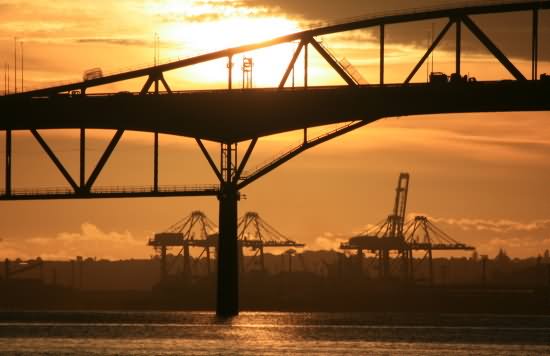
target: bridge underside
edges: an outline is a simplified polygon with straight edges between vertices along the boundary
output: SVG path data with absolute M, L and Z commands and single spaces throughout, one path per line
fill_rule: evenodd
M 167 95 L 149 95 L 143 96 L 126 94 L 86 96 L 59 95 L 51 98 L 39 98 L 7 97 L 0 101 L 3 117 L 0 121 L 0 130 L 55 129 L 89 128 L 94 129 L 119 129 L 179 135 L 227 143 L 236 142 L 288 131 L 355 120 L 370 122 L 386 117 L 450 113 L 478 112 L 531 111 L 550 110 L 550 81 L 500 81 L 450 84 L 446 85 L 428 84 L 416 84 L 389 86 L 329 87 L 290 89 L 225 90 L 197 92 L 184 92 Z

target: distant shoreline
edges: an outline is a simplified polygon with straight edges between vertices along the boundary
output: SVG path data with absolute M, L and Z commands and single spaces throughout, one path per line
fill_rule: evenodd
M 259 285 L 255 288 L 245 284 L 241 289 L 241 311 L 288 312 L 326 312 L 331 313 L 354 312 L 440 313 L 481 314 L 485 313 L 507 315 L 519 314 L 540 315 L 550 315 L 550 289 L 546 287 L 536 288 L 513 288 L 470 286 L 454 286 L 442 287 L 387 285 L 380 286 L 364 284 L 306 285 L 300 286 L 286 283 L 283 288 L 276 283 L 271 285 Z M 213 311 L 215 307 L 215 289 L 211 283 L 184 286 L 157 288 L 152 291 L 100 291 L 78 290 L 62 287 L 39 285 L 10 288 L 0 288 L 0 312 L 23 311 L 79 311 Z

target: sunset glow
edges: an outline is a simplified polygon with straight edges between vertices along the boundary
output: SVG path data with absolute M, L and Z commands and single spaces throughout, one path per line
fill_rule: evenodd
M 457 3 L 453 0 L 45 0 L 0 0 L 0 248 L 0 355 L 118 355 L 415 355 L 550 355 L 550 0 L 486 0 Z

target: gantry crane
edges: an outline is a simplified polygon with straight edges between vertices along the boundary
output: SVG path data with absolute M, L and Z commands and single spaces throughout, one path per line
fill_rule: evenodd
M 265 272 L 264 253 L 264 248 L 288 247 L 291 248 L 300 248 L 305 246 L 305 244 L 299 243 L 288 238 L 274 228 L 264 220 L 255 212 L 247 212 L 238 222 L 238 231 L 239 251 L 241 271 L 246 272 L 244 260 L 244 248 L 250 248 L 255 251 L 254 257 L 259 256 L 260 271 Z M 289 259 L 292 257 L 289 254 Z M 254 262 L 254 259 L 250 262 Z
M 433 274 L 432 251 L 437 250 L 474 250 L 474 247 L 458 242 L 432 223 L 425 216 L 418 216 L 405 224 L 407 198 L 410 178 L 408 173 L 401 173 L 398 180 L 393 213 L 384 220 L 360 235 L 351 238 L 346 242 L 341 244 L 340 248 L 344 250 L 356 250 L 360 269 L 361 270 L 365 250 L 377 255 L 379 263 L 379 277 L 385 279 L 390 277 L 390 255 L 392 251 L 402 258 L 401 271 L 404 279 L 414 279 L 413 251 L 426 251 L 423 261 L 427 256 L 429 264 L 430 281 L 433 281 Z
M 409 181 L 410 177 L 408 173 L 401 173 L 397 183 L 396 194 L 393 211 L 386 219 L 372 228 L 357 236 L 350 238 L 348 242 L 341 244 L 340 248 L 346 250 L 356 250 L 361 271 L 362 269 L 362 263 L 365 250 L 377 254 L 379 261 L 379 273 L 381 278 L 385 278 L 389 277 L 390 271 L 390 251 L 396 251 L 406 258 L 407 248 L 403 234 L 408 193 Z
M 186 278 L 191 277 L 191 264 L 190 247 L 198 247 L 203 248 L 199 260 L 205 252 L 207 261 L 208 273 L 210 273 L 210 250 L 214 248 L 217 257 L 218 227 L 200 211 L 195 211 L 161 233 L 155 234 L 153 239 L 149 240 L 148 244 L 161 252 L 161 280 L 165 280 L 168 273 L 168 268 L 166 260 L 167 248 L 172 247 L 182 247 L 177 256 L 183 253 L 183 273 Z M 306 245 L 293 241 L 282 234 L 264 220 L 256 212 L 248 212 L 241 217 L 238 222 L 238 240 L 240 267 L 242 272 L 246 272 L 246 267 L 244 261 L 244 249 L 249 248 L 257 252 L 253 257 L 259 257 L 260 270 L 265 272 L 264 253 L 265 248 L 287 247 L 296 248 L 304 247 Z
M 199 247 L 203 249 L 199 258 L 206 252 L 207 268 L 209 274 L 211 265 L 210 258 L 211 248 L 214 248 L 217 255 L 217 250 L 218 230 L 216 225 L 210 220 L 206 216 L 202 211 L 195 211 L 168 228 L 164 232 L 155 234 L 153 238 L 149 240 L 148 245 L 160 250 L 161 262 L 161 280 L 165 280 L 168 273 L 168 268 L 166 259 L 167 249 L 170 247 L 182 247 L 177 256 L 183 254 L 183 275 L 187 278 L 191 276 L 191 264 L 190 247 Z
M 414 264 L 413 251 L 425 251 L 425 254 L 420 261 L 421 262 L 428 258 L 429 270 L 429 277 L 430 283 L 433 283 L 433 266 L 432 251 L 451 250 L 461 250 L 466 251 L 471 250 L 475 250 L 475 247 L 459 242 L 429 221 L 429 218 L 424 216 L 415 216 L 415 218 L 407 223 L 404 230 L 406 241 L 409 251 L 409 266 L 407 270 L 410 274 L 409 278 L 414 279 Z

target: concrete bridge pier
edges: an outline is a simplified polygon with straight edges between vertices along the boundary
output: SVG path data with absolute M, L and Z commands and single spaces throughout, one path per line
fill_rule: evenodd
M 231 317 L 239 314 L 239 282 L 238 233 L 238 203 L 240 196 L 238 180 L 255 144 L 254 140 L 238 168 L 237 166 L 237 143 L 221 143 L 220 168 L 217 167 L 205 146 L 200 139 L 196 140 L 204 155 L 220 182 L 220 187 L 218 195 L 219 205 L 219 236 L 216 250 L 217 270 L 216 314 L 220 317 Z
M 238 315 L 239 311 L 239 302 L 238 279 L 239 281 L 238 262 L 237 225 L 239 192 L 235 183 L 231 182 L 224 182 L 219 195 L 219 245 L 217 277 L 217 299 L 216 314 L 221 317 L 230 317 Z

